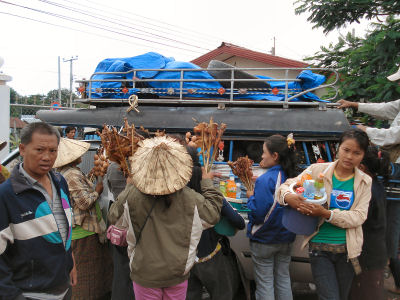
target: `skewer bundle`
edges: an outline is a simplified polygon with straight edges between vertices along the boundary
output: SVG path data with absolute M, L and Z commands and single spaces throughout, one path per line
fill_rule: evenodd
M 95 178 L 100 178 L 104 176 L 107 172 L 108 167 L 109 163 L 106 157 L 103 153 L 104 153 L 104 150 L 102 146 L 98 149 L 97 154 L 94 155 L 94 166 L 88 175 L 89 180 L 94 181 Z
M 136 130 L 133 123 L 130 127 L 125 117 L 124 122 L 124 126 L 119 133 L 115 127 L 108 126 L 104 125 L 101 133 L 97 132 L 101 139 L 103 146 L 105 150 L 106 156 L 109 160 L 118 163 L 121 167 L 123 171 L 125 176 L 131 176 L 130 166 L 129 165 L 128 158 L 134 154 L 137 150 L 139 141 L 144 140 L 143 136 L 136 132 Z
M 196 137 L 194 140 L 196 146 L 201 148 L 200 154 L 202 155 L 204 167 L 208 173 L 211 169 L 212 165 L 218 152 L 218 146 L 221 140 L 223 134 L 226 129 L 226 124 L 223 123 L 219 124 L 213 122 L 212 116 L 209 123 L 203 122 L 196 125 L 193 130 Z
M 246 157 L 240 157 L 234 162 L 229 161 L 228 164 L 231 168 L 234 175 L 238 176 L 248 191 L 253 191 L 254 189 L 254 183 L 252 179 L 253 177 L 252 166 L 254 162 L 254 161 L 250 159 L 249 159 L 247 155 Z

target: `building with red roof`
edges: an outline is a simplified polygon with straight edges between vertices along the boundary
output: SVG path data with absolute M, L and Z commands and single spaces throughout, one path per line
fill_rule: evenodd
M 299 68 L 303 69 L 310 65 L 304 62 L 255 51 L 229 43 L 222 42 L 222 44 L 217 48 L 191 61 L 193 63 L 203 68 L 207 68 L 208 64 L 211 60 L 218 60 L 239 68 Z M 257 70 L 247 70 L 248 73 L 268 76 L 276 78 L 285 78 L 285 70 L 267 70 L 263 71 Z M 302 70 L 289 70 L 289 78 L 294 78 Z

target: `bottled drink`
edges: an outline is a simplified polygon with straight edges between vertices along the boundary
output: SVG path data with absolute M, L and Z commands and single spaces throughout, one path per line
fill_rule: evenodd
M 318 178 L 315 181 L 315 185 L 314 183 L 315 189 L 315 198 L 318 199 L 322 198 L 323 197 L 325 192 L 323 179 L 324 175 L 323 174 L 319 174 Z
M 303 186 L 304 182 L 307 180 L 312 180 L 312 174 L 311 170 L 306 170 L 304 174 L 302 176 L 300 180 L 297 184 L 299 186 Z
M 227 196 L 226 191 L 226 185 L 225 181 L 220 181 L 220 189 L 221 193 L 225 196 Z
M 240 183 L 236 183 L 236 199 L 241 199 L 241 185 Z
M 303 184 L 304 190 L 303 196 L 306 198 L 310 199 L 314 199 L 315 195 L 315 189 L 316 191 L 314 184 L 315 186 L 315 181 L 313 180 L 305 180 Z
M 226 196 L 230 198 L 236 198 L 236 184 L 234 180 L 234 177 L 230 177 L 230 178 L 227 183 L 226 188 Z

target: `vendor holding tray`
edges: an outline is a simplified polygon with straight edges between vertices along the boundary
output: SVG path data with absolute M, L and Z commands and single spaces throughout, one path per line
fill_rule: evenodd
M 278 200 L 281 205 L 287 205 L 303 214 L 318 217 L 319 221 L 315 232 L 305 238 L 303 246 L 308 243 L 312 272 L 320 299 L 347 299 L 354 275 L 360 272 L 360 267 L 357 259 L 362 250 L 363 238 L 362 225 L 366 219 L 371 195 L 371 178 L 358 168 L 368 148 L 369 142 L 368 136 L 359 129 L 351 129 L 342 134 L 339 141 L 338 158 L 334 163 L 318 163 L 310 166 L 296 178 L 290 179 L 280 186 Z M 327 206 L 306 202 L 303 196 L 292 192 L 292 184 L 299 181 L 305 173 L 310 171 L 315 180 L 322 172 L 327 199 Z

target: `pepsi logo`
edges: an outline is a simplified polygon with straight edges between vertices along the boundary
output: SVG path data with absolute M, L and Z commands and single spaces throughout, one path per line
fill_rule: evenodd
M 333 193 L 336 199 L 335 198 L 336 206 L 339 208 L 346 209 L 350 208 L 352 201 L 352 192 L 336 191 L 333 192 Z

